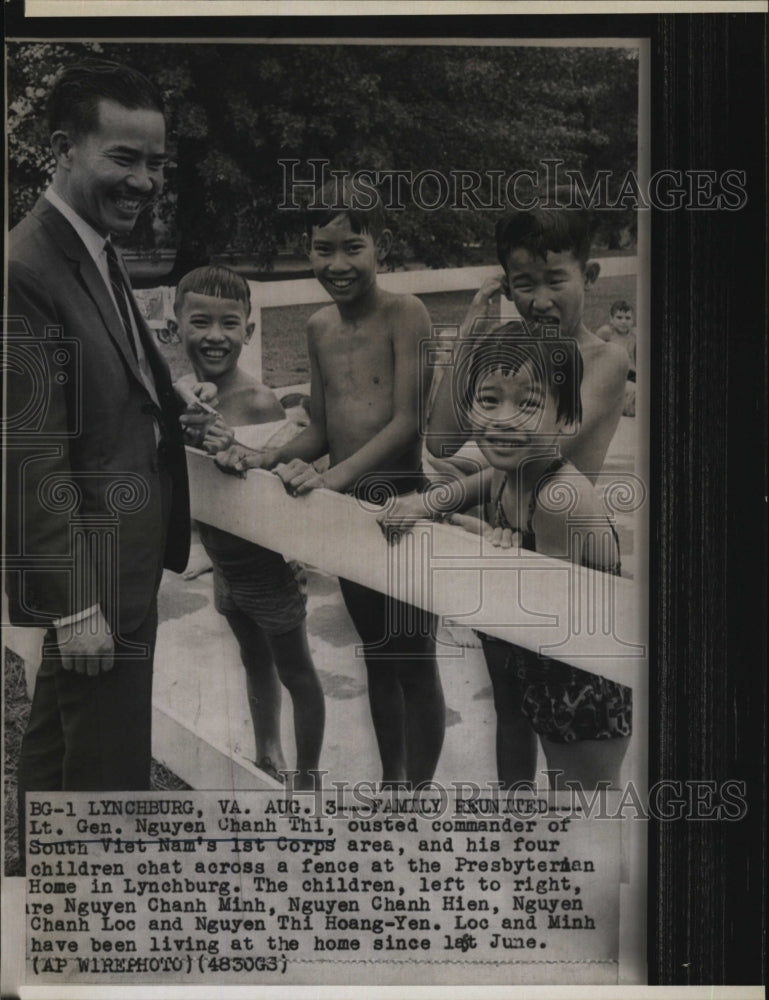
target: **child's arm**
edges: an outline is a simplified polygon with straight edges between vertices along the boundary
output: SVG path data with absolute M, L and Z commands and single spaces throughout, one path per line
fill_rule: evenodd
M 436 376 L 440 381 L 435 392 L 425 442 L 429 452 L 437 458 L 453 455 L 467 440 L 468 432 L 460 427 L 457 420 L 454 377 L 452 370 L 436 371 Z M 462 322 L 459 332 L 460 341 L 466 340 L 473 328 L 474 321 L 488 315 L 492 298 L 498 293 L 505 290 L 506 280 L 504 273 L 500 272 L 497 276 L 487 279 L 475 295 Z M 463 370 L 464 354 L 471 348 L 460 343 L 455 361 L 454 370 Z
M 430 337 L 430 322 L 428 312 L 418 299 L 410 297 L 402 302 L 399 311 L 401 315 L 395 317 L 393 339 L 393 395 L 392 416 L 386 425 L 355 453 L 321 475 L 311 468 L 299 463 L 279 472 L 287 488 L 296 496 L 321 487 L 343 492 L 350 488 L 367 472 L 387 469 L 418 437 L 419 376 L 419 342 Z M 282 454 L 289 450 L 296 456 L 295 444 L 305 435 L 300 435 Z M 316 419 L 311 403 L 311 426 L 305 433 L 311 431 Z M 319 457 L 317 451 L 311 458 Z
M 536 551 L 551 557 L 573 561 L 597 570 L 612 570 L 620 560 L 615 537 L 607 520 L 599 497 L 588 479 L 572 468 L 571 472 L 562 471 L 543 488 L 533 518 L 533 526 L 536 539 Z M 576 500 L 569 510 L 548 510 L 546 495 L 548 488 L 552 489 L 554 485 L 576 492 Z M 586 532 L 581 554 L 575 553 L 569 537 L 569 526 L 580 520 L 590 524 L 590 532 Z
M 245 449 L 250 453 L 251 449 L 237 441 L 236 433 L 226 421 L 230 421 L 238 427 L 259 425 L 285 419 L 285 413 L 273 390 L 259 383 L 246 387 L 229 396 L 221 405 L 222 412 L 207 429 L 201 447 L 211 454 L 218 454 L 232 447 Z
M 308 321 L 307 334 L 308 352 L 311 374 L 310 403 L 310 423 L 302 432 L 278 449 L 267 449 L 262 454 L 261 468 L 271 469 L 279 463 L 287 463 L 294 459 L 300 459 L 304 462 L 311 462 L 326 454 L 328 450 L 328 445 L 326 433 L 325 400 L 322 376 L 318 359 L 317 340 L 320 330 L 317 314 Z
M 487 468 L 466 477 L 458 477 L 452 482 L 441 482 L 428 487 L 423 493 L 399 498 L 378 515 L 377 519 L 384 533 L 389 537 L 392 533 L 405 531 L 412 527 L 414 523 L 420 520 L 438 520 L 453 513 L 467 510 L 484 502 L 488 497 L 493 469 Z
M 564 434 L 560 441 L 562 455 L 567 458 L 594 482 L 604 461 L 605 455 L 619 422 L 624 404 L 625 386 L 629 363 L 626 351 L 614 343 L 599 344 L 599 353 L 592 353 L 590 359 L 585 361 L 585 373 L 581 387 L 582 409 L 582 419 L 577 435 Z

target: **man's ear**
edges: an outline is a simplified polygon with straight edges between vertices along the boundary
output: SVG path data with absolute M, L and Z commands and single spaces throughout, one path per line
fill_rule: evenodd
M 389 229 L 384 229 L 378 236 L 375 244 L 378 262 L 383 262 L 391 250 L 393 241 L 393 235 Z
M 252 338 L 255 328 L 255 322 L 248 322 L 245 328 L 244 344 L 248 344 Z
M 50 141 L 52 150 L 57 164 L 62 166 L 68 168 L 70 164 L 73 145 L 71 138 L 67 132 L 60 130 L 56 130 L 51 136 Z
M 600 273 L 600 265 L 598 261 L 594 260 L 591 260 L 587 262 L 584 273 L 584 281 L 585 287 L 589 287 L 591 285 L 597 280 Z
M 166 325 L 169 332 L 172 336 L 178 336 L 180 340 L 179 329 L 178 324 L 175 319 L 170 318 L 166 320 Z

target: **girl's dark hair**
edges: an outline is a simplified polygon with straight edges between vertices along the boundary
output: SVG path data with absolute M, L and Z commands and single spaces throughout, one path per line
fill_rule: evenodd
M 100 100 L 107 99 L 129 109 L 152 109 L 164 114 L 163 97 L 152 82 L 136 70 L 112 61 L 92 59 L 65 68 L 55 82 L 48 99 L 48 114 L 49 134 L 63 129 L 72 131 L 76 136 L 94 132 L 98 127 L 98 105 Z
M 567 425 L 578 424 L 582 420 L 581 387 L 583 372 L 583 361 L 575 340 L 558 337 L 554 338 L 535 335 L 519 320 L 499 328 L 481 339 L 471 354 L 464 371 L 458 374 L 461 381 L 457 385 L 457 397 L 464 413 L 468 414 L 473 406 L 479 383 L 493 372 L 501 371 L 507 374 L 514 374 L 526 364 L 531 364 L 537 377 L 547 392 L 555 397 L 557 419 Z
M 590 256 L 591 244 L 591 215 L 585 211 L 557 208 L 550 209 L 537 208 L 526 211 L 514 211 L 498 221 L 496 227 L 496 244 L 497 254 L 502 267 L 506 269 L 509 256 L 515 250 L 520 248 L 528 250 L 534 256 L 545 260 L 548 252 L 559 252 L 570 251 L 584 269 Z

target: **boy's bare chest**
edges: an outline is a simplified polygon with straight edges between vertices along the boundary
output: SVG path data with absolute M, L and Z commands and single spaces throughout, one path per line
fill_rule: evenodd
M 354 389 L 372 391 L 377 387 L 383 388 L 391 386 L 393 373 L 393 353 L 392 340 L 388 331 L 379 325 L 366 324 L 358 327 L 346 326 L 339 330 L 327 331 L 320 339 L 318 345 L 318 356 L 325 390 L 344 392 Z

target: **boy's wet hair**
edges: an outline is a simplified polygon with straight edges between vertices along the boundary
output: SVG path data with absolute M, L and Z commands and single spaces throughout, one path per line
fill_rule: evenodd
M 633 308 L 631 304 L 624 300 L 615 300 L 610 307 L 610 315 L 612 316 L 620 311 L 633 312 Z
M 249 285 L 241 275 L 224 265 L 208 265 L 192 270 L 182 277 L 176 288 L 174 302 L 174 311 L 178 316 L 183 306 L 184 296 L 189 292 L 218 298 L 235 300 L 244 304 L 247 319 L 251 311 L 251 302 Z
M 312 201 L 304 205 L 304 219 L 308 238 L 312 238 L 313 227 L 324 227 L 342 214 L 348 218 L 352 231 L 357 234 L 367 233 L 376 238 L 388 225 L 381 197 L 375 189 L 356 190 L 351 184 L 348 176 L 329 180 L 315 192 Z
M 122 64 L 107 60 L 90 59 L 65 68 L 56 79 L 48 98 L 47 107 L 49 134 L 64 129 L 78 135 L 90 134 L 98 129 L 98 106 L 100 99 L 110 100 L 130 110 L 154 110 L 164 114 L 164 103 L 160 92 L 150 80 L 139 72 Z
M 543 339 L 532 336 L 520 322 L 513 322 L 497 329 L 483 337 L 472 352 L 463 380 L 464 386 L 459 395 L 460 406 L 467 415 L 473 407 L 479 383 L 493 373 L 515 374 L 527 364 L 533 367 L 535 378 L 555 400 L 557 420 L 567 425 L 578 424 L 582 421 L 581 385 L 583 372 L 582 357 L 575 341 L 571 339 Z
M 548 252 L 571 252 L 584 270 L 590 255 L 592 231 L 592 220 L 590 214 L 585 211 L 556 208 L 550 209 L 536 208 L 529 210 L 513 211 L 498 221 L 496 227 L 496 244 L 497 254 L 502 267 L 506 269 L 509 255 L 517 249 L 524 249 L 545 261 Z

